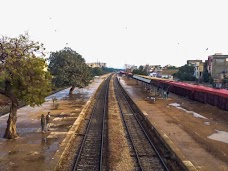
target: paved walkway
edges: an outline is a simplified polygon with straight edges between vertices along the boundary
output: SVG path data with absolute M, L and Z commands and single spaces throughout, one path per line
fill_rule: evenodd
M 104 78 L 96 78 L 92 84 L 80 91 L 77 89 L 73 90 L 75 95 L 74 99 L 69 99 L 68 92 L 69 92 L 69 88 L 59 92 L 50 96 L 45 99 L 45 103 L 38 107 L 32 107 L 26 106 L 19 109 L 17 113 L 18 118 L 17 123 L 17 132 L 19 133 L 19 137 L 14 140 L 7 140 L 2 138 L 4 134 L 8 117 L 8 114 L 0 117 L 0 170 L 3 171 L 7 170 L 20 171 L 30 170 L 34 171 L 53 170 L 60 158 L 70 138 L 71 134 L 73 134 L 72 129 L 75 129 L 75 124 L 76 120 L 80 114 L 83 110 L 88 104 L 89 99 L 94 93 Z M 41 133 L 40 122 L 40 117 L 42 113 L 46 115 L 49 110 L 51 113 L 51 120 L 52 124 L 49 131 L 45 133 Z M 57 98 L 57 102 L 53 104 L 52 100 L 55 96 Z M 69 136 L 69 132 L 71 133 Z

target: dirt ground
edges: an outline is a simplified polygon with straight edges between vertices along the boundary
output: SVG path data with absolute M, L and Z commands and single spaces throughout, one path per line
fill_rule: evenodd
M 154 126 L 161 134 L 161 135 L 176 145 L 172 146 L 175 150 L 180 152 L 186 162 L 193 164 L 197 170 L 221 170 L 223 171 L 228 170 L 228 144 L 224 142 L 214 140 L 207 137 L 209 136 L 217 131 L 223 131 L 228 132 L 228 111 L 221 110 L 217 107 L 189 100 L 189 99 L 170 93 L 168 100 L 156 96 L 155 102 L 148 99 L 147 96 L 153 96 L 155 95 L 144 89 L 143 84 L 138 84 L 137 86 L 136 80 L 122 77 L 120 81 L 128 93 L 134 100 Z M 172 106 L 173 103 L 181 105 L 178 107 Z M 227 135 L 226 137 L 221 137 L 227 140 Z

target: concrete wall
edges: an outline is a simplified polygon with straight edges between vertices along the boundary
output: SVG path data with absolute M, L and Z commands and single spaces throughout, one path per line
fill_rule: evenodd
M 217 79 L 221 79 L 221 75 L 223 75 L 223 72 L 228 72 L 228 55 L 222 55 L 216 56 L 214 55 L 212 62 L 212 73 L 211 73 L 213 78 Z

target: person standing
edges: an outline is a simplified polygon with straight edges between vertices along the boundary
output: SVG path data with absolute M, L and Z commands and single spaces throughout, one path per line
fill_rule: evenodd
M 49 132 L 50 124 L 50 112 L 48 112 L 48 114 L 46 116 L 46 130 L 48 130 Z
M 163 90 L 163 99 L 166 99 L 166 91 Z
M 43 133 L 45 132 L 46 120 L 45 116 L 44 115 L 43 113 L 41 116 L 41 129 Z
M 167 93 L 167 99 L 169 95 L 169 91 L 167 91 L 166 95 Z

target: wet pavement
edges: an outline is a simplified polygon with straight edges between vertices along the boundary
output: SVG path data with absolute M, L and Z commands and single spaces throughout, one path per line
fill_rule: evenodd
M 80 90 L 76 88 L 74 91 L 74 97 L 70 99 L 68 95 L 69 91 L 69 88 L 66 89 L 47 97 L 42 105 L 42 106 L 31 107 L 29 106 L 25 106 L 19 109 L 17 113 L 17 132 L 19 133 L 19 137 L 13 140 L 7 140 L 2 138 L 4 134 L 8 117 L 8 114 L 0 117 L 0 170 L 3 171 L 8 170 L 21 171 L 30 170 L 34 171 L 53 170 L 58 162 L 63 152 L 66 145 L 69 140 L 69 132 L 76 121 L 76 120 L 92 95 L 93 95 L 100 84 L 104 79 L 100 77 L 95 79 L 92 84 L 85 88 Z M 40 117 L 42 113 L 46 115 L 50 110 L 51 116 L 51 128 L 44 133 L 41 132 Z M 58 100 L 53 103 L 54 97 Z M 68 135 L 68 139 L 66 138 Z

